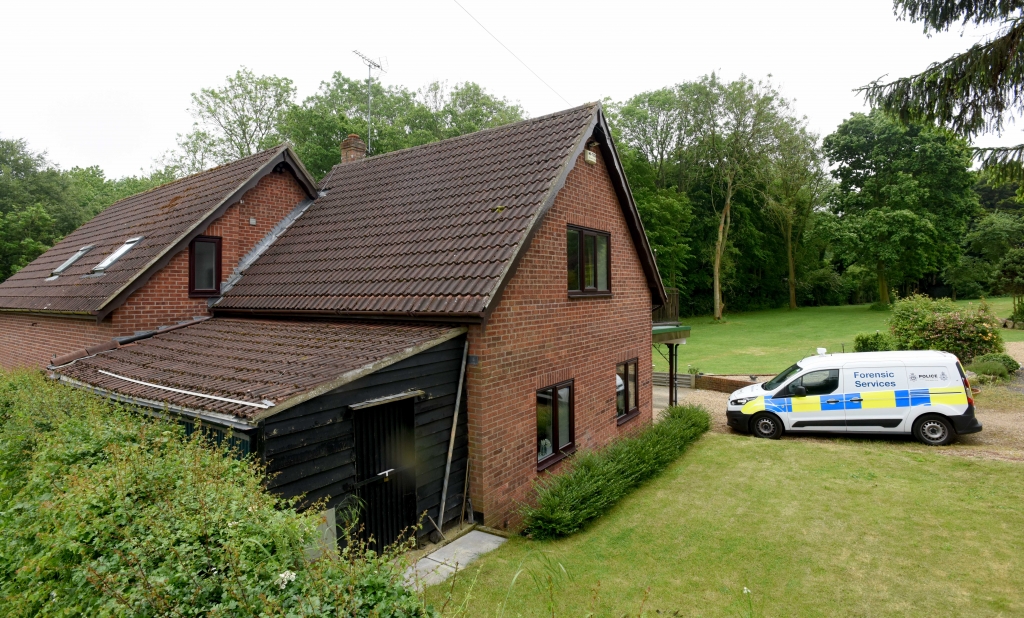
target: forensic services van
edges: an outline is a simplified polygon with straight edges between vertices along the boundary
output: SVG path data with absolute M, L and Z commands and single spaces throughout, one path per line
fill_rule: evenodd
M 975 416 L 975 407 L 969 382 L 956 356 L 941 351 L 914 351 L 826 354 L 824 349 L 819 349 L 819 354 L 799 361 L 769 381 L 739 389 L 730 395 L 727 410 L 728 425 L 738 430 L 750 432 L 757 437 L 777 439 L 785 432 L 817 432 L 910 434 L 924 444 L 939 446 L 951 443 L 960 435 L 982 431 L 982 426 Z

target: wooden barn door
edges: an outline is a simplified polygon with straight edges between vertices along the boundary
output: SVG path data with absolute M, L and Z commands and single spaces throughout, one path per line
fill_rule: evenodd
M 373 544 L 378 550 L 396 541 L 403 530 L 416 524 L 414 408 L 412 398 L 354 411 L 354 433 L 358 495 L 363 504 L 362 519 L 365 538 L 373 538 Z

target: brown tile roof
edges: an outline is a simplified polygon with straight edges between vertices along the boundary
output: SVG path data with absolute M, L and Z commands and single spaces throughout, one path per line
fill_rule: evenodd
M 435 323 L 317 321 L 215 318 L 94 355 L 55 369 L 54 374 L 118 396 L 153 403 L 163 403 L 187 410 L 212 412 L 244 419 L 262 418 L 337 387 L 465 332 L 465 328 Z M 235 403 L 172 391 L 168 388 L 244 402 Z M 159 388 L 131 382 L 125 378 L 163 387 Z M 268 401 L 277 405 L 263 408 Z M 105 371 L 121 377 L 99 373 Z
M 535 225 L 540 221 L 601 117 L 599 104 L 590 104 L 558 113 L 439 142 L 336 166 L 321 187 L 328 195 L 317 200 L 216 305 L 215 310 L 245 310 L 331 314 L 373 314 L 481 316 L 487 310 Z
M 202 222 L 221 216 L 221 212 L 246 190 L 281 161 L 288 161 L 313 198 L 316 188 L 287 145 L 283 145 L 121 200 L 106 209 L 0 285 L 0 310 L 24 310 L 92 314 L 106 314 L 122 302 L 129 285 L 145 279 L 162 266 L 161 259 L 168 259 L 202 230 Z M 100 276 L 89 275 L 92 269 L 127 240 L 142 235 L 143 240 L 118 260 Z M 87 244 L 95 247 L 54 281 L 46 281 L 53 270 Z

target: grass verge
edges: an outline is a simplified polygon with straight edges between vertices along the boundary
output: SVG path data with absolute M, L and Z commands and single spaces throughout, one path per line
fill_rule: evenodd
M 1024 501 L 1024 468 L 1018 463 L 951 457 L 908 442 L 885 440 L 759 440 L 737 435 L 708 434 L 658 478 L 638 490 L 580 534 L 557 541 L 542 542 L 516 538 L 461 573 L 453 587 L 441 586 L 426 592 L 438 604 L 450 592 L 470 616 L 555 616 L 690 615 L 797 615 L 802 616 L 871 615 L 929 616 L 940 615 L 1001 616 L 1024 614 Z
M 858 333 L 886 331 L 889 312 L 871 311 L 868 305 L 847 305 L 830 307 L 809 307 L 796 310 L 779 309 L 727 315 L 724 323 L 715 323 L 707 316 L 684 319 L 692 327 L 692 336 L 679 352 L 680 372 L 685 372 L 688 364 L 707 372 L 722 374 L 775 374 L 799 359 L 816 354 L 816 347 L 826 347 L 830 352 L 853 351 L 854 338 Z M 996 316 L 1004 317 L 1010 312 L 1011 298 L 1001 297 L 987 300 Z M 656 371 L 668 372 L 667 360 L 656 350 L 664 351 L 664 346 L 659 346 L 652 355 Z M 1024 330 L 999 329 L 1004 341 L 1024 341 Z M 977 304 L 979 300 L 957 301 L 957 305 Z

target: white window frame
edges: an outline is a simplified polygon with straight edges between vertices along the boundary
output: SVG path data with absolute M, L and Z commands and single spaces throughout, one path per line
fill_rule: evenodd
M 131 249 L 145 237 L 140 236 L 138 237 L 130 238 L 122 245 L 93 268 L 92 272 L 96 273 L 103 272 L 107 269 Z
M 93 249 L 95 245 L 88 245 L 80 248 L 75 254 L 70 257 L 58 267 L 51 271 L 51 276 L 57 276 L 61 274 L 69 268 L 87 253 Z

